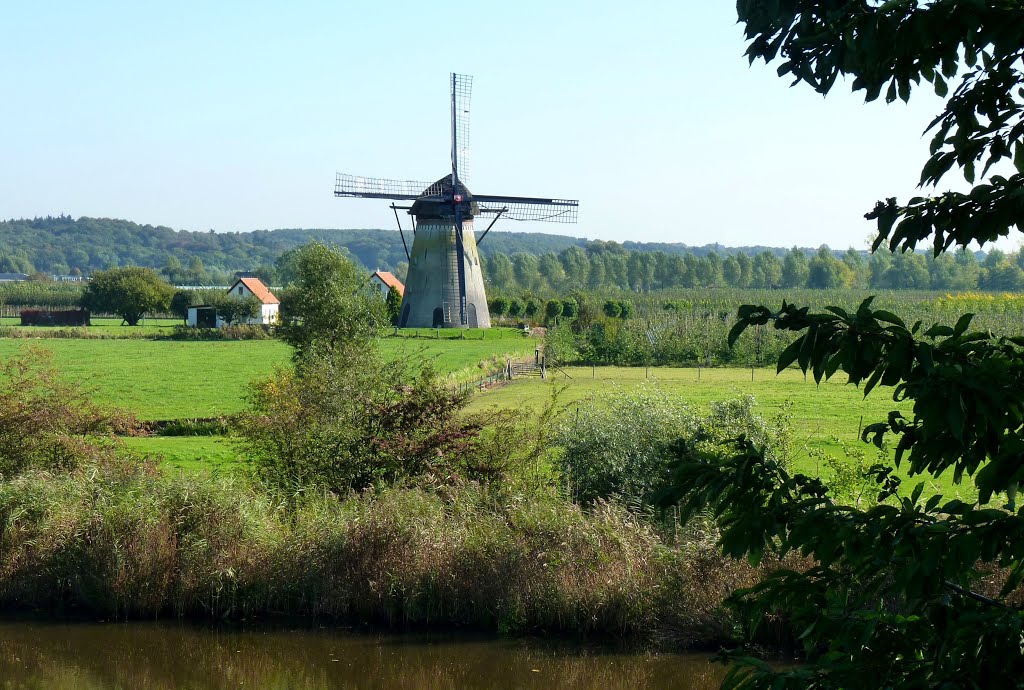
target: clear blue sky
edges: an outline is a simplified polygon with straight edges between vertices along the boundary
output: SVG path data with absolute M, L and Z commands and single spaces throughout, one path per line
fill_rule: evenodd
M 448 72 L 474 74 L 471 189 L 478 192 L 579 198 L 581 207 L 579 226 L 503 223 L 506 230 L 540 230 L 602 239 L 743 245 L 863 247 L 873 227 L 861 217 L 879 197 L 912 195 L 928 145 L 920 134 L 940 105 L 930 94 L 916 95 L 909 105 L 866 104 L 839 86 L 828 100 L 776 77 L 774 67 L 748 66 L 732 2 L 346 2 L 93 2 L 8 3 L 3 12 L 4 39 L 0 44 L 0 218 L 53 215 L 116 217 L 182 229 L 230 231 L 286 227 L 395 227 L 386 202 L 333 198 L 334 172 L 432 181 L 448 172 Z

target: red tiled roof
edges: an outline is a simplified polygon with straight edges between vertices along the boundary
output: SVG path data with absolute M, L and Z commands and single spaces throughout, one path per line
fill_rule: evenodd
M 274 296 L 272 292 L 257 278 L 248 277 L 238 279 L 228 290 L 229 293 L 240 283 L 246 287 L 263 304 L 279 304 L 280 300 Z
M 391 272 L 381 271 L 376 271 L 371 277 L 376 276 L 389 287 L 393 287 L 398 291 L 400 295 L 404 296 L 404 284 L 395 277 Z

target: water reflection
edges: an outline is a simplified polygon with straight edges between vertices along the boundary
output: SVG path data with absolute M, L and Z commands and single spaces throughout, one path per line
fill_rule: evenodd
M 717 687 L 724 671 L 701 655 L 653 655 L 612 653 L 605 650 L 502 640 L 484 640 L 462 637 L 394 636 L 346 633 L 324 630 L 240 632 L 161 624 L 56 624 L 0 622 L 0 687 L 7 689 L 88 690 L 168 690 L 261 688 L 299 690 L 320 690 L 338 688 L 681 688 L 685 690 L 710 690 Z

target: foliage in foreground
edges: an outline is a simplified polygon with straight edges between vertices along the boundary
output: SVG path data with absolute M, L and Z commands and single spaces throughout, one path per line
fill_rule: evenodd
M 781 310 L 743 306 L 730 340 L 752 326 L 802 333 L 779 357 L 780 368 L 796 362 L 819 381 L 842 371 L 868 394 L 877 384 L 895 386 L 895 399 L 913 401 L 912 419 L 893 411 L 887 420 L 867 427 L 863 436 L 879 444 L 894 436 L 897 465 L 906 462 L 912 474 L 938 476 L 946 472 L 977 485 L 980 503 L 969 504 L 935 495 L 922 502 L 923 484 L 899 500 L 891 466 L 876 467 L 879 501 L 868 509 L 841 505 L 822 481 L 784 471 L 748 439 L 739 439 L 735 456 L 727 463 L 709 462 L 695 449 L 683 450 L 668 503 L 682 500 L 686 514 L 711 509 L 722 522 L 721 544 L 727 554 L 756 562 L 766 551 L 799 552 L 817 561 L 808 571 L 780 570 L 752 589 L 735 592 L 732 601 L 751 627 L 782 609 L 798 627 L 807 663 L 795 669 L 775 670 L 755 658 L 741 658 L 724 683 L 727 688 L 1011 688 L 1024 684 L 1024 610 L 1013 596 L 1024 579 L 1024 511 L 982 505 L 997 492 L 1015 492 L 1024 476 L 1024 339 L 970 331 L 971 317 L 965 314 L 954 326 L 908 326 L 894 313 L 873 307 L 868 299 L 855 312 L 833 307 L 823 314 L 783 303 Z M 936 185 L 955 165 L 972 190 L 881 202 L 866 216 L 878 224 L 874 246 L 908 251 L 929 239 L 936 256 L 955 246 L 990 242 L 1021 228 L 1024 217 L 1024 132 L 1020 87 L 1024 82 L 1024 6 L 1018 1 L 898 0 L 882 3 L 838 3 L 813 0 L 780 3 L 740 0 L 736 5 L 749 42 L 749 59 L 780 60 L 778 71 L 827 94 L 843 75 L 871 101 L 886 91 L 886 101 L 909 100 L 913 87 L 928 83 L 947 103 L 931 124 L 930 157 L 921 170 L 921 185 Z M 946 81 L 960 74 L 963 79 L 951 95 Z M 981 591 L 987 577 L 995 582 L 994 591 Z M 1017 174 L 1000 175 L 1012 162 Z
M 674 488 L 663 497 L 668 504 L 682 500 L 683 518 L 709 509 L 721 520 L 721 543 L 726 555 L 758 562 L 767 551 L 782 556 L 794 551 L 816 562 L 808 571 L 777 571 L 753 588 L 736 592 L 731 599 L 752 632 L 775 611 L 785 611 L 801 638 L 808 665 L 781 674 L 747 657 L 725 684 L 791 688 L 904 686 L 911 687 L 1014 687 L 1024 670 L 1020 647 L 1024 618 L 1017 593 L 1024 578 L 1024 514 L 985 505 L 995 493 L 1015 488 L 1024 477 L 1020 461 L 1024 379 L 1024 340 L 969 331 L 969 316 L 953 327 L 909 328 L 891 313 L 872 309 L 868 299 L 856 313 L 811 314 L 786 304 L 778 313 L 752 306 L 744 310 L 737 330 L 758 323 L 803 333 L 779 360 L 780 371 L 794 361 L 820 381 L 841 369 L 868 394 L 877 384 L 896 386 L 895 397 L 914 400 L 912 419 L 893 411 L 887 421 L 867 426 L 863 436 L 881 447 L 887 434 L 897 436 L 896 463 L 906 463 L 912 474 L 969 476 L 979 489 L 979 505 L 934 495 L 923 501 L 923 483 L 907 497 L 896 498 L 900 482 L 885 465 L 872 468 L 879 491 L 876 504 L 861 510 L 840 502 L 820 479 L 791 474 L 751 439 L 739 438 L 731 460 L 709 459 L 693 447 L 685 448 L 674 472 Z
M 14 475 L 32 468 L 60 471 L 72 468 L 83 462 L 113 457 L 116 451 L 112 444 L 111 434 L 131 432 L 139 424 L 130 414 L 104 408 L 93 403 L 80 387 L 61 378 L 47 349 L 33 347 L 23 354 L 0 362 L 0 478 Z

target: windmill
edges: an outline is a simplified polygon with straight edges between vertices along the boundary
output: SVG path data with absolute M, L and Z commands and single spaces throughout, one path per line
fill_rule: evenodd
M 399 320 L 400 327 L 490 327 L 490 322 L 479 256 L 478 247 L 498 219 L 574 223 L 577 218 L 578 200 L 472 194 L 466 186 L 468 175 L 468 132 L 472 77 L 452 73 L 450 79 L 451 109 L 451 173 L 433 183 L 361 177 L 337 173 L 335 196 L 384 199 L 391 200 L 409 267 Z M 412 250 L 407 245 L 398 210 L 405 210 L 412 218 Z M 475 217 L 490 217 L 490 222 L 478 240 L 474 227 Z M 412 203 L 396 206 L 395 201 Z

